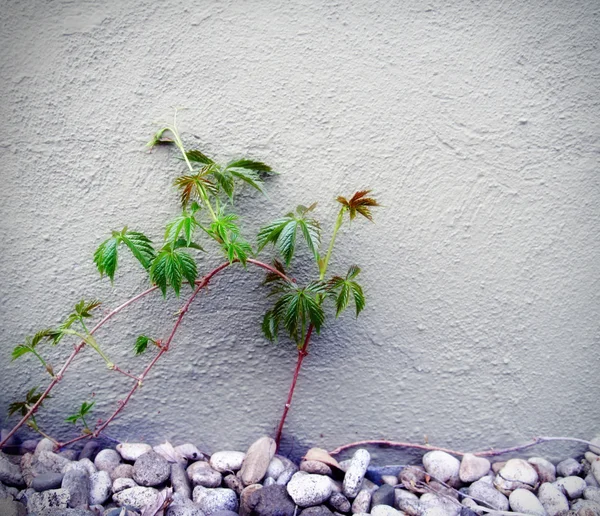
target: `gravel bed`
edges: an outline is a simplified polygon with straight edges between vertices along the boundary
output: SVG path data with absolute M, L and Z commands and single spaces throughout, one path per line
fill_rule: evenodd
M 413 516 L 453 516 L 519 514 L 546 516 L 600 516 L 600 437 L 595 438 L 584 456 L 568 457 L 554 465 L 543 457 L 513 458 L 506 461 L 494 461 L 468 454 L 458 458 L 442 451 L 429 451 L 422 456 L 422 464 L 378 467 L 371 464 L 367 449 L 357 449 L 349 460 L 338 462 L 323 450 L 311 449 L 299 464 L 276 454 L 275 443 L 270 437 L 261 437 L 245 451 L 226 450 L 207 455 L 190 443 L 174 446 L 166 443 L 153 447 L 145 443 L 120 443 L 114 448 L 101 448 L 97 442 L 89 440 L 81 450 L 65 450 L 55 453 L 49 440 L 19 442 L 16 438 L 0 454 L 0 516 L 36 515 L 41 516 L 326 516 L 332 515 Z

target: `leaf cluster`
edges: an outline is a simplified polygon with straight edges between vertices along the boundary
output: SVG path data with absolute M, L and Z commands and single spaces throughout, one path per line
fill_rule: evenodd
M 27 392 L 25 400 L 18 402 L 14 402 L 9 405 L 8 411 L 8 415 L 11 416 L 17 413 L 21 415 L 21 416 L 25 416 L 31 408 L 33 406 L 39 401 L 43 394 L 43 392 L 38 392 L 39 387 L 37 386 L 31 389 Z M 45 401 L 53 396 L 47 395 L 44 400 Z M 43 406 L 43 402 L 37 407 L 40 408 Z
M 355 193 L 350 199 L 340 196 L 337 197 L 337 201 L 343 205 L 344 209 L 348 211 L 351 221 L 359 214 L 371 221 L 373 221 L 372 215 L 369 208 L 373 207 L 380 206 L 374 198 L 366 196 L 372 191 L 368 190 L 363 190 Z
M 65 421 L 71 423 L 76 424 L 78 420 L 81 420 L 85 428 L 88 428 L 87 421 L 86 423 L 85 417 L 91 410 L 96 402 L 83 402 L 78 411 L 71 415 L 66 418 Z

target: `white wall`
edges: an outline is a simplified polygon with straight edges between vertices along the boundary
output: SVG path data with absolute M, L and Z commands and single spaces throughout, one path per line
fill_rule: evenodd
M 10 349 L 37 329 L 56 323 L 80 297 L 100 297 L 111 308 L 147 286 L 133 260 L 124 259 L 114 287 L 97 275 L 90 257 L 109 232 L 126 224 L 160 240 L 165 222 L 177 212 L 177 195 L 170 183 L 183 170 L 173 154 L 162 149 L 149 155 L 143 146 L 160 123 L 171 120 L 174 106 L 188 108 L 179 115 L 185 142 L 223 160 L 243 155 L 266 161 L 283 174 L 269 184 L 269 200 L 248 194 L 240 199 L 246 233 L 252 239 L 259 226 L 299 203 L 318 201 L 327 239 L 332 229 L 336 196 L 371 187 L 386 208 L 376 211 L 376 226 L 359 222 L 343 231 L 331 268 L 341 273 L 351 262 L 361 265 L 369 306 L 357 321 L 348 313 L 315 339 L 301 376 L 287 426 L 286 446 L 297 451 L 310 444 L 330 448 L 353 440 L 378 437 L 429 442 L 468 449 L 516 443 L 542 433 L 590 438 L 600 429 L 599 233 L 599 5 L 593 2 L 518 2 L 270 1 L 5 2 L 1 24 L 2 202 L 0 206 L 0 263 L 2 368 L 0 410 L 46 378 L 29 357 L 9 365 Z M 189 439 L 213 448 L 244 448 L 256 436 L 273 431 L 283 405 L 296 356 L 292 343 L 268 344 L 261 335 L 258 324 L 266 306 L 261 274 L 229 271 L 194 306 L 170 352 L 109 434 L 120 439 L 179 442 Z M 66 436 L 65 416 L 95 392 L 98 417 L 106 417 L 127 387 L 127 380 L 107 371 L 89 349 L 68 375 L 38 420 L 49 430 Z M 181 301 L 156 297 L 127 312 L 98 336 L 114 360 L 140 368 L 143 361 L 130 359 L 133 339 L 142 331 L 165 336 Z M 200 263 L 204 272 L 221 261 L 214 253 Z M 71 350 L 66 343 L 49 354 L 63 357 Z

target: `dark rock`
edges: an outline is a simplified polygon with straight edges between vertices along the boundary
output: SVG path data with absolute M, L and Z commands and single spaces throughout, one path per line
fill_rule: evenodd
M 15 455 L 20 454 L 20 449 L 21 441 L 19 437 L 14 434 L 5 444 L 2 448 L 2 451 L 7 454 Z M 2 429 L 0 432 L 0 441 L 3 441 L 8 434 L 10 433 L 10 429 Z
M 93 461 L 100 448 L 99 443 L 94 440 L 88 440 L 83 447 L 79 453 L 78 461 L 85 458 L 89 459 Z
M 4 484 L 9 486 L 13 486 L 19 488 L 24 487 L 25 483 L 21 472 L 21 468 L 10 461 L 4 453 L 0 452 L 0 481 Z
M 112 508 L 104 512 L 104 516 L 139 516 L 140 513 L 137 508 L 128 505 L 124 505 L 124 506 L 116 508 Z M 125 514 L 122 514 L 122 509 L 125 509 Z
M 31 487 L 38 492 L 44 491 L 52 489 L 57 489 L 61 487 L 62 482 L 64 475 L 61 473 L 44 473 L 39 475 L 33 479 Z
M 133 479 L 140 485 L 148 487 L 161 485 L 169 478 L 171 469 L 167 460 L 154 451 L 150 451 L 140 456 L 135 462 L 134 466 Z
M 563 477 L 576 476 L 583 472 L 583 465 L 573 458 L 569 458 L 559 462 L 556 466 L 556 475 Z
M 27 513 L 25 506 L 21 503 L 10 498 L 0 498 L 0 514 L 3 516 L 25 516 Z
M 388 484 L 384 484 L 377 489 L 372 495 L 372 499 L 371 506 L 373 507 L 377 505 L 385 505 L 393 507 L 394 505 L 394 488 Z
M 36 513 L 37 516 L 97 516 L 95 512 L 85 509 L 63 508 L 50 508 Z
M 328 502 L 331 507 L 337 511 L 344 513 L 350 512 L 351 508 L 351 504 L 349 500 L 341 493 L 333 492 Z
M 271 485 L 255 491 L 250 495 L 249 504 L 252 508 L 251 516 L 294 516 L 295 510 L 295 505 L 291 498 L 288 494 L 285 486 L 277 485 Z

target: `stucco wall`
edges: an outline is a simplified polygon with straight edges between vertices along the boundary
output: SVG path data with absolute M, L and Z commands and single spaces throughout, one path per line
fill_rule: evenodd
M 505 2 L 288 1 L 37 2 L 3 2 L 1 27 L 2 199 L 0 206 L 1 364 L 0 413 L 26 390 L 47 380 L 30 358 L 9 365 L 10 350 L 28 334 L 58 321 L 79 298 L 99 297 L 110 309 L 147 286 L 146 279 L 131 259 L 123 259 L 114 287 L 99 278 L 90 257 L 110 230 L 129 225 L 160 241 L 164 225 L 178 210 L 172 181 L 182 169 L 174 154 L 163 149 L 149 155 L 143 145 L 177 105 L 185 142 L 223 160 L 243 155 L 263 160 L 282 173 L 268 184 L 269 199 L 247 194 L 239 201 L 249 239 L 261 225 L 300 203 L 318 202 L 327 240 L 335 214 L 334 197 L 371 187 L 386 208 L 377 210 L 375 225 L 359 222 L 343 229 L 331 268 L 342 273 L 351 262 L 361 265 L 369 304 L 358 321 L 348 312 L 315 339 L 301 376 L 286 430 L 287 450 L 311 444 L 329 448 L 353 440 L 371 438 L 423 441 L 468 449 L 515 443 L 543 433 L 590 437 L 600 430 L 599 168 L 600 92 L 599 5 L 593 1 Z M 245 448 L 252 439 L 275 429 L 297 356 L 292 344 L 271 345 L 261 335 L 258 324 L 266 306 L 261 273 L 237 271 L 225 272 L 193 307 L 170 352 L 108 434 L 119 439 L 180 442 L 190 439 L 213 448 Z M 109 413 L 130 382 L 105 368 L 89 349 L 61 384 L 39 423 L 60 435 L 70 430 L 63 419 L 78 403 L 95 395 L 98 418 Z M 97 335 L 108 353 L 126 366 L 143 363 L 130 357 L 133 340 L 142 331 L 165 337 L 181 300 L 154 297 L 137 305 Z M 202 258 L 201 271 L 220 262 L 216 253 Z M 70 350 L 66 343 L 49 354 L 64 357 Z

